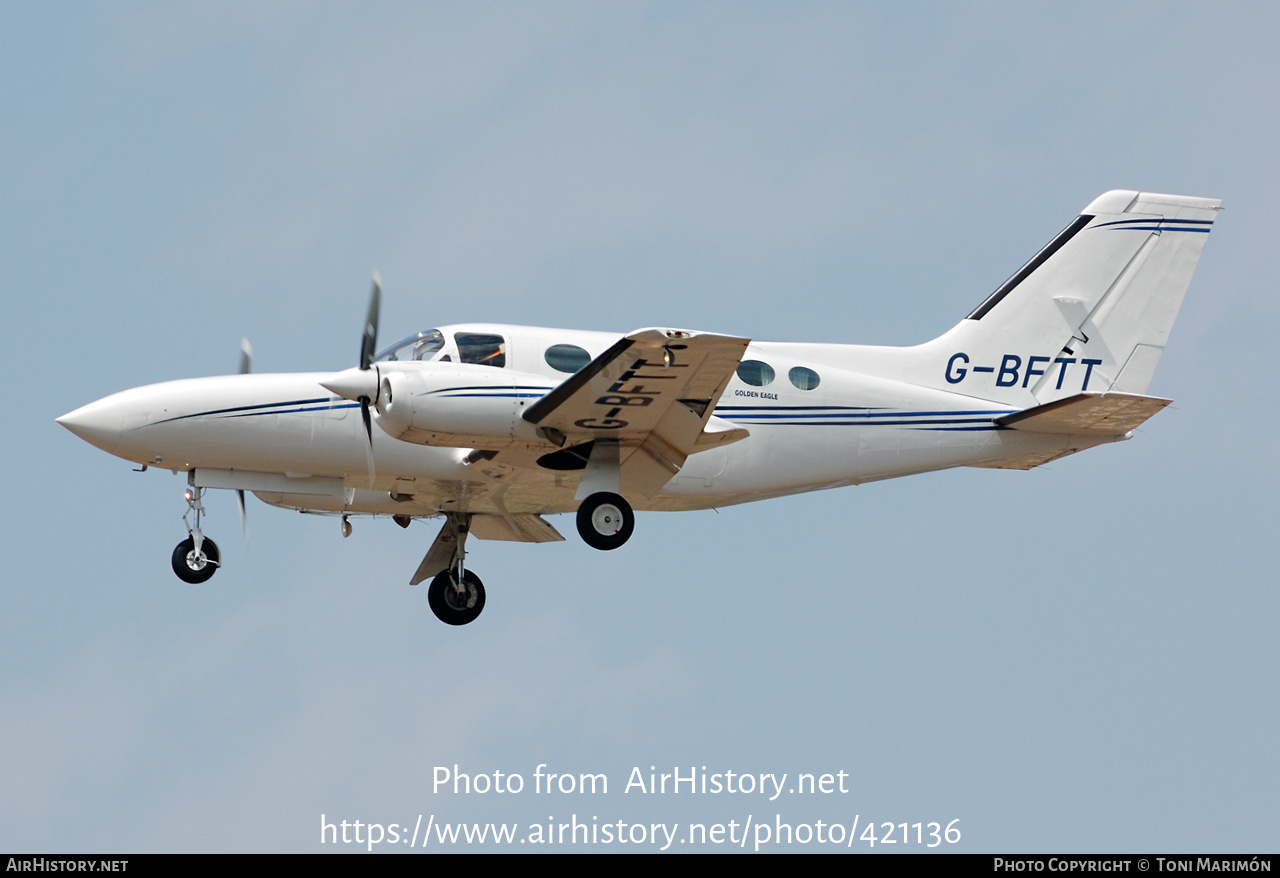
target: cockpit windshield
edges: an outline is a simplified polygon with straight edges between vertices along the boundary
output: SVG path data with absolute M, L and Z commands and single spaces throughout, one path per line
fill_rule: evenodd
M 407 337 L 386 348 L 375 356 L 375 361 L 408 361 L 412 360 L 425 361 L 433 359 L 444 347 L 445 341 L 443 334 L 439 330 L 431 329 Z

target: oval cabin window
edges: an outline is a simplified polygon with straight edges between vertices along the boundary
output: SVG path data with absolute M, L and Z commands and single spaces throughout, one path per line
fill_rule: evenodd
M 576 345 L 568 344 L 558 344 L 552 346 L 545 351 L 544 358 L 548 365 L 558 371 L 568 373 L 575 373 L 591 361 L 591 356 L 586 350 Z
M 775 370 L 766 363 L 756 360 L 745 360 L 740 363 L 737 370 L 737 376 L 745 383 L 751 386 L 762 387 L 769 385 L 775 378 Z
M 815 389 L 819 386 L 820 378 L 818 374 L 811 369 L 802 366 L 798 366 L 791 369 L 788 374 L 789 379 L 794 386 L 799 389 L 805 391 L 810 391 Z

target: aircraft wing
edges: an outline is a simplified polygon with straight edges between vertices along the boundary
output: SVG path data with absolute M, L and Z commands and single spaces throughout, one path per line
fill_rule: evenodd
M 653 494 L 675 474 L 693 451 L 746 437 L 747 431 L 715 426 L 703 437 L 714 408 L 741 360 L 750 339 L 706 333 L 664 329 L 643 329 L 629 334 L 530 407 L 522 416 L 560 446 L 570 447 L 588 442 L 617 442 L 620 477 L 628 490 Z

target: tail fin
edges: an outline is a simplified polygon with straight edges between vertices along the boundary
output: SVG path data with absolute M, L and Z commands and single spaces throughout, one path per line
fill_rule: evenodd
M 1087 391 L 1146 393 L 1219 207 L 1221 200 L 1115 190 L 1101 196 L 955 328 L 929 343 L 910 350 L 908 369 L 919 383 L 1021 406 L 1041 404 Z

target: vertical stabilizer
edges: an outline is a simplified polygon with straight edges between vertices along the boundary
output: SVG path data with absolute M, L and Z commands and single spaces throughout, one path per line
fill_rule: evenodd
M 1221 202 L 1214 199 L 1112 190 L 1097 199 L 955 328 L 929 343 L 908 350 L 906 368 L 913 382 L 1022 406 L 1041 404 L 1085 391 L 1118 391 L 1141 394 L 1148 388 Z

